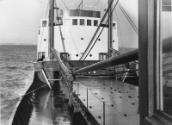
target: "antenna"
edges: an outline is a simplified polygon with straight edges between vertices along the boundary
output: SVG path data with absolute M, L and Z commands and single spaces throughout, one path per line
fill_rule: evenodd
M 110 8 L 109 7 L 108 15 L 109 19 L 108 17 L 108 58 L 112 56 L 112 51 L 111 53 L 112 49 L 111 51 L 112 47 L 112 36 L 113 38 L 112 34 L 113 36 L 112 23 L 112 19 L 113 21 L 112 14 L 113 16 L 112 9 L 112 3 L 114 2 L 111 2 L 115 0 L 108 0 L 108 4 Z
M 78 6 L 77 9 L 79 10 L 83 9 L 84 1 L 85 0 L 81 0 L 81 1 Z

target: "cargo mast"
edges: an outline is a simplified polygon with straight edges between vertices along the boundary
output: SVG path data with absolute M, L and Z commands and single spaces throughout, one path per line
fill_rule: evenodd
M 48 47 L 49 51 L 49 55 L 51 61 L 53 58 L 52 54 L 52 50 L 54 47 L 54 0 L 50 0 L 49 15 L 49 49 Z

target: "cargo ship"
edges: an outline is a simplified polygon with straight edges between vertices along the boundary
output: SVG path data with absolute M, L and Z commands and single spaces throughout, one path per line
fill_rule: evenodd
M 64 10 L 59 7 L 55 0 L 50 0 L 49 5 L 49 14 L 47 18 L 41 20 L 38 34 L 37 51 L 37 60 L 33 63 L 35 69 L 33 82 L 28 89 L 17 105 L 15 110 L 12 115 L 10 120 L 9 125 L 77 125 L 114 125 L 115 123 L 118 125 L 143 125 L 148 123 L 153 125 L 154 123 L 146 119 L 144 107 L 148 106 L 146 102 L 152 97 L 147 98 L 146 90 L 148 81 L 147 78 L 151 80 L 150 75 L 145 69 L 150 68 L 149 63 L 144 63 L 147 59 L 151 60 L 152 58 L 147 55 L 144 55 L 151 51 L 150 49 L 152 44 L 145 46 L 142 37 L 153 40 L 145 35 L 147 30 L 138 30 L 136 26 L 128 15 L 123 7 L 119 4 L 119 0 L 108 0 L 108 8 L 103 12 L 93 9 L 85 9 L 83 0 L 81 2 L 76 9 L 72 9 Z M 119 50 L 118 29 L 118 23 L 112 17 L 114 9 L 118 5 L 122 12 L 126 17 L 135 32 L 139 33 L 139 48 L 123 54 L 121 54 Z M 154 10 L 157 12 L 156 7 L 160 5 L 158 4 L 149 10 L 139 8 L 139 15 L 140 27 L 151 28 L 141 20 L 144 14 L 147 16 L 147 11 Z M 140 1 L 139 5 L 143 4 L 146 8 L 147 4 L 152 5 L 152 3 L 145 4 L 144 1 Z M 165 122 L 158 119 L 155 123 L 162 124 Z M 154 18 L 150 22 L 158 18 L 151 17 Z M 168 56 L 168 66 L 170 61 Z M 166 101 L 171 101 L 170 97 Z M 165 89 L 171 89 L 169 86 Z M 169 96 L 171 93 L 165 93 Z M 143 45 L 143 50 L 140 46 Z M 171 102 L 166 105 L 169 106 Z

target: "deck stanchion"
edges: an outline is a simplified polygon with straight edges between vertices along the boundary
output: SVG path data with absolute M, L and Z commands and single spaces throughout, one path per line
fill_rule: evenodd
M 87 89 L 87 110 L 88 108 L 88 87 Z
M 105 125 L 105 101 L 103 101 L 103 125 Z
M 78 96 L 79 94 L 79 81 L 77 84 L 78 92 Z

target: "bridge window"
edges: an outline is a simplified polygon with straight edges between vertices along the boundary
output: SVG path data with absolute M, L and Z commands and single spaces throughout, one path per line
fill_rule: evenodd
M 170 0 L 162 0 L 162 11 L 172 11 L 172 1 Z
M 84 19 L 80 19 L 80 25 L 85 25 L 85 20 Z
M 116 28 L 116 23 L 114 21 L 113 26 L 115 30 Z
M 43 61 L 45 58 L 45 52 L 38 52 L 38 58 L 37 56 L 38 61 Z
M 100 61 L 105 60 L 107 59 L 107 53 L 99 53 L 99 60 L 102 60 Z
M 77 19 L 73 19 L 72 21 L 72 25 L 78 25 L 78 20 Z
M 59 54 L 61 55 L 60 56 L 62 60 L 69 60 L 70 55 L 68 54 L 70 53 L 63 52 Z
M 87 26 L 91 26 L 91 20 L 87 20 Z
M 42 27 L 46 27 L 47 26 L 47 22 L 48 21 L 44 20 L 42 22 Z
M 98 20 L 94 20 L 94 26 L 98 26 Z

